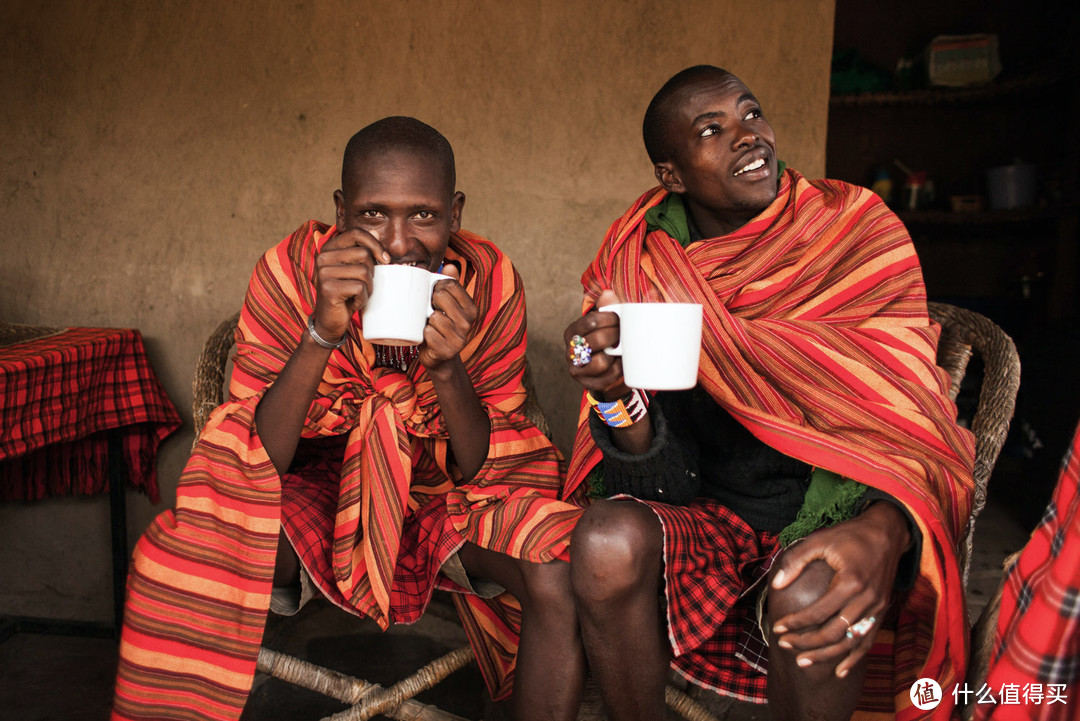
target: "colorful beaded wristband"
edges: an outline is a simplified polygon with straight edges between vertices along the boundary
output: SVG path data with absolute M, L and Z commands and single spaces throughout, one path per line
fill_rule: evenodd
M 645 393 L 637 389 L 632 389 L 630 393 L 612 402 L 600 401 L 595 398 L 590 391 L 587 395 L 588 401 L 596 413 L 607 425 L 617 428 L 625 428 L 639 421 L 646 415 L 648 406 L 648 398 Z

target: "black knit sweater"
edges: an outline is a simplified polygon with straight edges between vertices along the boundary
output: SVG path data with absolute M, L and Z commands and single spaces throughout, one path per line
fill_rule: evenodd
M 810 483 L 811 466 L 775 450 L 755 437 L 699 387 L 687 391 L 659 392 L 654 395 L 648 411 L 654 430 L 654 442 L 645 454 L 627 454 L 614 446 L 610 428 L 594 414 L 590 414 L 590 432 L 603 454 L 602 471 L 604 492 L 608 495 L 623 493 L 642 499 L 684 506 L 699 496 L 720 502 L 758 531 L 779 532 L 795 519 Z M 861 501 L 860 510 L 878 499 L 893 502 L 907 516 L 914 543 L 901 560 L 897 578 L 897 589 L 909 588 L 916 574 L 921 542 L 920 530 L 904 507 L 888 494 L 868 486 Z
M 688 391 L 662 392 L 655 394 L 649 409 L 655 433 L 652 447 L 643 455 L 628 454 L 614 447 L 609 428 L 594 413 L 590 422 L 593 436 L 603 453 L 604 490 L 609 494 L 626 493 L 641 499 L 684 505 L 699 496 L 719 501 L 757 530 L 778 532 L 793 521 L 802 504 L 810 478 L 811 466 L 775 450 L 758 440 L 699 387 Z

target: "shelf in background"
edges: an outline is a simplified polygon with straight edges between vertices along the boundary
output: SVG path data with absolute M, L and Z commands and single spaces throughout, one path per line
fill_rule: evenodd
M 1018 77 L 995 80 L 983 85 L 962 87 L 934 87 L 914 90 L 894 91 L 884 91 L 837 95 L 830 96 L 830 106 L 934 105 L 960 103 L 987 100 L 993 100 L 1025 92 L 1051 87 L 1059 81 L 1059 77 L 1053 73 L 1037 73 Z
M 1006 210 L 962 211 L 938 210 L 897 210 L 897 214 L 906 225 L 983 225 L 1053 220 L 1076 212 L 1076 207 L 1065 205 L 1049 207 L 1036 207 Z

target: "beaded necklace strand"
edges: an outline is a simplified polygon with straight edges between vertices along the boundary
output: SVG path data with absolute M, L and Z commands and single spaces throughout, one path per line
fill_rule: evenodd
M 375 367 L 394 368 L 405 372 L 413 360 L 417 358 L 419 351 L 418 346 L 394 346 L 373 344 L 375 352 Z

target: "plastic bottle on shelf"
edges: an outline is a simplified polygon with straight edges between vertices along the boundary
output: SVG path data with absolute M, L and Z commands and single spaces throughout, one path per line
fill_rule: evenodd
M 904 183 L 904 197 L 903 208 L 910 210 L 915 210 L 926 205 L 926 191 L 927 175 L 925 171 L 918 171 L 909 174 Z
M 876 172 L 873 180 L 869 188 L 881 197 L 884 202 L 891 205 L 893 192 L 893 183 L 887 168 L 879 168 Z

